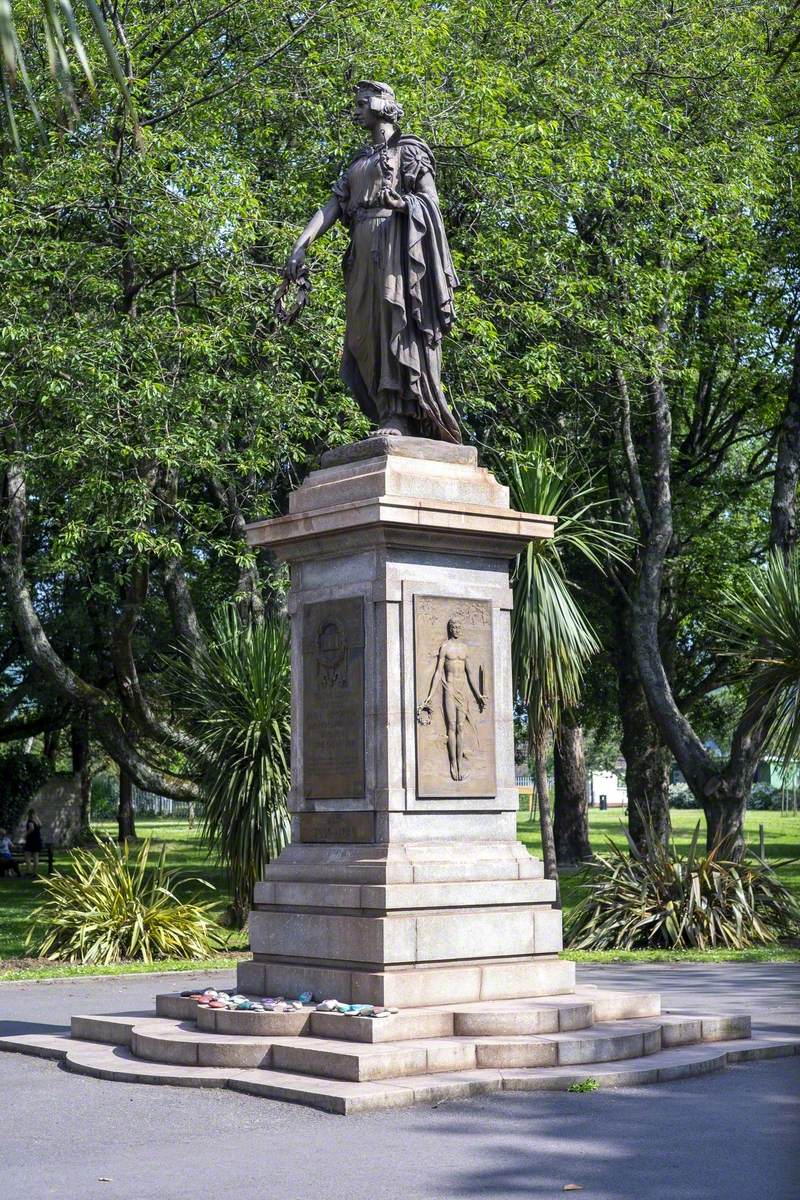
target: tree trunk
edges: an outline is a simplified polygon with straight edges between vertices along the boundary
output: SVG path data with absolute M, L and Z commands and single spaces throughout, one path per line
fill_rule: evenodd
M 61 732 L 60 728 L 46 730 L 43 739 L 43 757 L 46 759 L 51 770 L 55 773 L 57 769 L 57 762 Z
M 555 743 L 554 776 L 554 836 L 556 855 L 559 864 L 573 865 L 591 859 L 587 813 L 587 784 L 582 727 L 566 714 L 562 721 Z
M 71 749 L 73 774 L 78 777 L 80 790 L 80 812 L 78 839 L 82 844 L 91 838 L 91 788 L 90 747 L 87 722 L 85 718 L 75 718 L 71 726 Z
M 715 851 L 720 859 L 741 860 L 746 849 L 743 825 L 750 787 L 735 794 L 729 789 L 720 789 L 714 796 L 707 798 L 704 805 L 707 827 L 707 852 Z
M 120 767 L 119 778 L 118 836 L 118 841 L 123 842 L 136 837 L 135 822 L 133 803 L 133 778 L 125 768 Z
M 650 827 L 656 839 L 666 844 L 671 834 L 671 823 L 669 805 L 669 777 L 670 753 L 663 743 L 658 728 L 653 720 L 639 679 L 633 654 L 629 615 L 620 609 L 618 613 L 616 662 L 618 677 L 618 705 L 622 729 L 622 752 L 625 759 L 629 833 L 637 848 L 644 854 L 647 849 L 646 829 Z
M 790 383 L 789 396 L 778 440 L 776 468 L 771 510 L 770 547 L 788 555 L 798 542 L 797 501 L 800 476 L 800 336 L 795 339 L 793 358 L 793 370 Z
M 723 766 L 713 759 L 675 699 L 659 643 L 658 628 L 665 567 L 674 540 L 671 475 L 672 415 L 663 379 L 658 376 L 648 387 L 650 406 L 650 507 L 640 520 L 644 537 L 633 602 L 632 637 L 639 677 L 651 711 L 665 742 L 669 745 L 691 789 L 707 814 L 707 844 L 736 859 L 744 850 L 743 817 L 758 759 L 766 737 L 769 701 L 750 686 L 743 713 L 733 732 L 729 761 Z M 770 546 L 787 554 L 795 547 L 797 535 L 797 481 L 800 476 L 800 341 L 798 337 L 786 406 L 781 421 L 770 518 Z
M 556 904 L 560 908 L 560 893 L 553 827 L 546 769 L 546 759 L 547 741 L 545 735 L 532 738 L 531 752 L 534 768 L 534 779 L 539 805 L 543 863 L 545 877 L 556 881 Z
M 195 782 L 155 768 L 138 754 L 130 737 L 123 731 L 113 700 L 106 692 L 81 678 L 57 652 L 49 640 L 38 616 L 24 570 L 23 553 L 27 506 L 27 491 L 24 471 L 19 463 L 10 463 L 6 468 L 0 487 L 0 502 L 5 501 L 4 521 L 0 523 L 4 552 L 0 554 L 0 575 L 3 579 L 14 625 L 27 654 L 45 678 L 50 691 L 91 716 L 95 735 L 110 757 L 123 766 L 141 787 L 182 800 L 200 799 L 199 787 Z M 188 735 L 178 732 L 178 741 L 185 743 Z M 186 750 L 196 748 L 195 740 L 190 738 Z M 174 745 L 174 740 L 170 735 L 165 744 Z M 161 722 L 161 731 L 166 732 L 165 723 Z

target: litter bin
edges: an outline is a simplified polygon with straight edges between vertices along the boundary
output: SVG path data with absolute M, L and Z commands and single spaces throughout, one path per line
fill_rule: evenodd
M 605 794 L 601 794 L 599 798 L 599 807 L 600 811 L 607 811 L 607 797 Z

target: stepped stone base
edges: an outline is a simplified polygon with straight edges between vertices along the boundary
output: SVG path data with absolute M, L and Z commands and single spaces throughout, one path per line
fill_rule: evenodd
M 455 965 L 418 967 L 385 971 L 369 971 L 277 961 L 256 959 L 240 964 L 237 971 L 237 985 L 240 992 L 267 995 L 298 995 L 307 989 L 318 995 L 335 997 L 343 1002 L 403 1008 L 452 1003 L 552 995 L 568 992 L 574 987 L 575 964 L 558 958 L 524 959 L 480 962 L 471 961 Z M 559 922 L 561 914 L 549 909 Z
M 658 994 L 613 992 L 584 987 L 557 995 L 409 1007 L 387 1018 L 375 1019 L 306 1009 L 287 1014 L 199 1009 L 191 999 L 175 994 L 158 995 L 155 1014 L 74 1015 L 69 1031 L 21 1034 L 0 1038 L 0 1050 L 62 1060 L 69 1071 L 110 1080 L 220 1088 L 308 1105 L 339 1114 L 433 1102 L 505 1090 L 564 1090 L 592 1079 L 599 1089 L 672 1081 L 724 1069 L 727 1064 L 800 1053 L 800 1041 L 752 1034 L 749 1016 L 661 1014 Z

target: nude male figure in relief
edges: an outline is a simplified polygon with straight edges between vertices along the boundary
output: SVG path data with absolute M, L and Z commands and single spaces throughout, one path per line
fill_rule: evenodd
M 467 777 L 464 762 L 464 724 L 472 724 L 469 712 L 469 691 L 471 691 L 481 713 L 486 705 L 486 697 L 483 693 L 482 668 L 476 682 L 467 644 L 461 640 L 461 624 L 457 617 L 450 617 L 447 626 L 448 639 L 439 646 L 436 664 L 426 698 L 417 711 L 417 720 L 421 723 L 429 723 L 431 714 L 431 698 L 438 683 L 442 684 L 443 708 L 451 776 L 454 781 L 464 781 Z

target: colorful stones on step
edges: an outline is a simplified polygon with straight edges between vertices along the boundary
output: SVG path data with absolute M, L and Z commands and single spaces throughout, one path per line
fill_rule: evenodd
M 332 997 L 315 1004 L 315 997 L 311 991 L 303 991 L 296 1000 L 282 996 L 266 997 L 255 1000 L 240 993 L 231 993 L 213 988 L 181 991 L 181 997 L 194 1001 L 198 1007 L 243 1012 L 294 1013 L 314 1005 L 317 1011 L 374 1019 L 387 1017 L 397 1012 L 397 1009 L 361 1003 L 344 1003 Z
M 366 1018 L 385 1018 L 399 1011 L 395 1008 L 387 1008 L 365 1004 L 347 1004 L 334 999 L 330 999 L 320 1002 L 316 1007 L 317 1011 L 334 1013 L 342 1015 L 355 1016 Z

